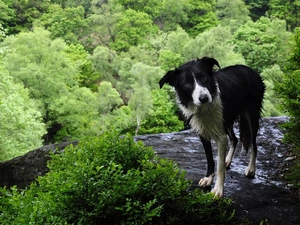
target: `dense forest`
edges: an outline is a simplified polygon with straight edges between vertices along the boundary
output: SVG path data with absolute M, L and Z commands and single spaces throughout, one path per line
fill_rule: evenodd
M 294 104 L 280 104 L 282 97 L 291 97 L 293 89 L 288 93 L 280 84 L 286 82 L 290 88 L 299 81 L 288 78 L 286 74 L 300 68 L 294 67 L 300 60 L 299 24 L 300 1 L 272 0 L 143 0 L 0 0 L 0 138 L 0 162 L 46 144 L 62 141 L 64 138 L 75 139 L 98 135 L 110 130 L 122 133 L 140 134 L 166 132 L 183 130 L 184 126 L 174 102 L 174 93 L 168 88 L 159 89 L 158 81 L 166 72 L 189 60 L 207 56 L 216 58 L 222 67 L 234 64 L 245 64 L 259 72 L 264 78 L 267 88 L 264 104 L 263 116 L 274 116 L 291 113 L 288 108 Z M 299 101 L 299 93 L 293 98 Z

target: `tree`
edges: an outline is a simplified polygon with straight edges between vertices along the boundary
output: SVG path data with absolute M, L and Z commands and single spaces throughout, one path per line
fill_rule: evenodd
M 34 32 L 21 33 L 17 36 L 6 38 L 2 45 L 9 49 L 2 60 L 5 67 L 16 82 L 22 82 L 24 86 L 28 89 L 30 97 L 37 100 L 39 109 L 42 114 L 43 120 L 47 127 L 47 134 L 45 137 L 45 143 L 62 140 L 63 135 L 73 138 L 77 138 L 84 134 L 90 125 L 90 121 L 92 121 L 97 114 L 97 108 L 95 106 L 96 97 L 90 90 L 79 86 L 79 70 L 74 61 L 70 59 L 65 51 L 67 47 L 65 42 L 60 39 L 51 40 L 49 31 L 39 28 L 35 28 Z
M 184 63 L 184 59 L 182 55 L 171 52 L 173 51 L 167 50 L 162 50 L 161 49 L 159 58 L 160 66 L 163 70 L 167 71 L 176 67 L 178 67 L 182 64 Z
M 290 33 L 286 31 L 286 25 L 285 21 L 280 20 L 276 19 L 272 19 L 265 17 L 261 17 L 258 21 L 254 22 L 250 21 L 239 28 L 234 35 L 233 40 L 235 44 L 235 51 L 243 55 L 246 61 L 247 66 L 248 65 L 260 73 L 264 69 L 276 64 L 283 68 L 285 65 L 287 57 L 289 53 L 289 49 L 288 42 L 290 37 Z
M 6 1 L 1 0 L 0 3 L 0 26 L 2 26 L 4 30 L 7 30 L 7 33 L 10 34 L 15 32 L 16 15 L 16 11 L 13 7 L 13 0 L 4 0 Z M 0 39 L 1 41 L 1 37 L 0 35 Z
M 6 36 L 6 28 L 5 30 L 0 22 L 0 41 L 2 41 Z
M 280 109 L 279 104 L 280 106 L 280 100 L 278 97 L 278 95 L 275 90 L 275 85 L 282 80 L 283 74 L 280 67 L 277 65 L 272 66 L 274 67 L 264 69 L 261 74 L 264 80 L 264 82 L 266 86 L 266 91 L 264 96 L 263 111 L 263 116 L 278 116 L 283 115 L 283 113 Z
M 133 117 L 136 122 L 136 134 L 138 134 L 142 121 L 148 116 L 152 109 L 152 105 L 151 90 L 158 87 L 158 81 L 162 74 L 162 70 L 158 67 L 151 67 L 142 63 L 137 63 L 132 66 L 130 71 L 132 79 L 132 84 L 130 85 L 131 89 L 131 93 L 128 105 L 130 107 Z
M 245 0 L 246 5 L 249 7 L 250 13 L 250 17 L 251 17 L 253 21 L 257 21 L 260 17 L 265 16 L 266 16 L 266 12 L 269 10 L 270 6 L 269 7 L 270 1 L 271 0 Z
M 62 8 L 69 8 L 67 7 L 75 8 L 79 6 L 83 6 L 85 13 L 85 17 L 91 13 L 90 8 L 91 8 L 91 4 L 92 0 L 51 0 L 52 3 L 54 3 L 58 4 L 62 6 Z
M 189 5 L 188 1 L 184 0 L 163 0 L 159 9 L 159 15 L 157 15 L 154 19 L 154 23 L 157 24 L 160 29 L 160 30 L 167 31 L 175 30 L 180 24 L 186 24 L 188 21 L 188 14 L 190 5 Z
M 60 5 L 50 5 L 48 9 L 47 8 L 47 13 L 45 13 L 41 16 L 40 20 L 44 27 L 51 32 L 51 38 L 53 39 L 61 37 L 65 40 L 67 44 L 77 44 L 84 35 L 87 25 L 87 21 L 84 17 L 84 9 L 81 5 L 75 8 L 67 8 L 63 9 Z
M 127 9 L 124 14 L 118 21 L 116 25 L 116 32 L 114 41 L 110 45 L 111 48 L 119 52 L 123 51 L 127 51 L 131 46 L 135 46 L 143 42 L 147 34 L 148 35 L 154 33 L 158 31 L 157 27 L 154 25 L 149 15 L 145 13 L 136 11 L 131 9 Z
M 300 18 L 299 20 L 300 12 L 299 14 L 300 6 L 300 0 L 296 0 L 292 1 L 288 0 L 270 0 L 270 8 L 268 12 L 270 15 L 283 20 L 286 20 L 287 23 L 286 23 L 288 30 L 293 30 L 300 25 Z
M 101 46 L 99 46 L 94 49 L 93 54 L 88 59 L 92 61 L 94 70 L 99 75 L 98 80 L 100 79 L 104 79 L 109 82 L 114 86 L 112 87 L 116 87 L 116 83 L 117 81 L 116 76 L 118 76 L 116 70 L 116 62 L 118 61 L 118 57 L 117 53 L 113 50 L 107 47 Z
M 95 135 L 90 130 L 94 123 L 99 118 L 97 100 L 98 100 L 95 93 L 92 93 L 90 89 L 83 87 L 79 88 L 75 86 L 66 93 L 62 95 L 57 96 L 54 100 L 49 106 L 49 110 L 48 114 L 54 124 L 55 125 L 59 125 L 60 129 L 56 132 L 53 138 L 55 142 L 60 142 L 63 138 L 68 137 L 72 140 L 77 139 L 90 135 Z
M 217 2 L 216 9 L 216 13 L 217 17 L 220 22 L 221 25 L 230 27 L 231 31 L 233 32 L 237 30 L 240 26 L 251 20 L 249 16 L 250 13 L 244 1 L 240 0 L 218 0 Z
M 46 12 L 50 4 L 50 0 L 26 0 L 22 1 L 13 1 L 13 8 L 15 9 L 16 13 L 16 29 L 19 31 L 27 31 L 31 29 L 33 25 L 31 24 L 35 21 L 34 20 L 39 18 L 43 15 L 42 14 Z
M 136 64 L 129 59 L 123 61 L 122 69 L 119 71 L 120 79 L 118 83 L 118 89 L 122 91 L 128 102 L 131 120 L 136 126 L 136 133 L 138 133 L 142 122 L 149 114 L 152 109 L 152 104 L 151 89 L 158 89 L 158 82 L 160 77 L 162 77 L 163 72 L 160 67 L 153 67 L 140 62 Z
M 74 45 L 72 44 L 63 49 L 66 54 L 67 52 L 67 57 L 75 64 L 76 64 L 79 69 L 78 81 L 81 87 L 87 87 L 91 89 L 93 91 L 97 91 L 98 89 L 98 85 L 97 83 L 100 77 L 100 73 L 94 70 L 93 63 L 91 59 L 91 55 L 85 50 L 83 45 L 79 44 Z
M 118 3 L 125 7 L 125 9 L 132 9 L 136 11 L 144 12 L 150 16 L 152 21 L 161 29 L 159 30 L 167 31 L 176 29 L 179 24 L 185 24 L 188 19 L 187 14 L 190 6 L 186 0 L 165 0 L 161 1 L 155 0 L 146 0 L 142 1 L 130 0 L 118 0 Z
M 186 45 L 190 40 L 190 38 L 186 31 L 184 30 L 180 27 L 178 27 L 176 31 L 169 32 L 165 38 L 164 36 L 164 40 L 158 45 L 159 47 L 159 58 L 158 56 L 159 63 L 161 68 L 165 71 L 172 69 L 172 68 L 180 66 L 184 61 L 185 60 L 183 56 L 184 52 L 184 48 Z
M 157 14 L 158 16 L 160 10 L 159 10 L 161 3 L 161 1 L 159 0 L 117 0 L 118 3 L 123 6 L 126 10 L 131 9 L 137 11 L 143 12 L 147 14 L 153 18 L 157 17 Z
M 208 31 L 202 33 L 193 39 L 190 40 L 186 45 L 184 49 L 184 57 L 186 61 L 188 60 L 200 58 L 204 56 L 212 57 L 218 60 L 221 67 L 236 64 L 244 64 L 244 59 L 242 55 L 233 51 L 234 47 L 231 42 L 232 38 L 231 33 L 228 28 L 223 27 L 219 25 L 219 26 L 215 27 Z
M 109 47 L 111 42 L 115 41 L 116 30 L 116 26 L 118 21 L 122 16 L 124 12 L 124 8 L 119 4 L 117 4 L 116 0 L 93 0 L 91 3 L 91 9 L 92 13 L 89 18 L 90 22 L 89 37 L 85 42 L 85 46 L 89 46 L 89 48 L 93 49 L 100 44 L 104 46 Z
M 180 121 L 177 115 L 178 108 L 175 102 L 174 95 L 172 99 L 168 90 L 165 88 L 160 90 L 159 89 L 155 89 L 151 91 L 151 95 L 153 100 L 153 106 L 150 112 L 148 117 L 142 122 L 140 129 L 140 133 L 143 134 L 162 133 L 173 132 L 183 130 L 184 126 L 183 121 Z
M 294 44 L 291 57 L 289 59 L 286 67 L 287 71 L 284 75 L 281 81 L 277 82 L 276 85 L 278 92 L 282 100 L 282 108 L 291 116 L 291 120 L 289 128 L 290 132 L 294 134 L 298 138 L 299 134 L 300 108 L 299 98 L 300 92 L 299 86 L 300 84 L 300 44 L 300 30 L 298 27 L 295 31 L 294 40 Z M 294 140 L 298 143 L 298 139 Z
M 120 95 L 116 89 L 114 88 L 113 87 L 111 83 L 106 81 L 102 81 L 98 89 L 98 96 L 97 94 L 99 109 L 98 107 L 98 112 L 101 114 L 108 114 L 118 107 L 122 105 L 123 104 L 123 100 L 121 99 Z
M 287 130 L 284 138 L 286 142 L 292 143 L 293 148 L 293 153 L 296 157 L 296 159 L 290 173 L 287 176 L 290 181 L 296 189 L 300 187 L 300 165 L 299 161 L 300 151 L 300 132 L 299 134 L 300 126 L 300 103 L 299 99 L 300 93 L 300 34 L 300 28 L 296 28 L 295 31 L 293 47 L 291 56 L 288 61 L 287 66 L 287 70 L 284 74 L 282 80 L 275 85 L 276 89 L 281 99 L 281 106 L 284 111 L 290 116 L 290 121 L 283 125 Z
M 168 50 L 169 50 L 175 53 L 183 55 L 184 53 L 184 48 L 186 45 L 191 39 L 186 31 L 184 30 L 180 27 L 178 27 L 176 31 L 173 31 L 168 34 L 166 42 L 162 48 Z
M 29 98 L 28 90 L 25 89 L 22 84 L 16 83 L 6 70 L 1 65 L 0 70 L 0 121 L 1 119 L 0 128 L 0 136 L 1 140 L 0 145 L 0 161 L 7 160 L 25 153 L 30 150 L 42 146 L 42 137 L 46 132 L 45 125 L 43 124 L 41 114 L 37 108 L 35 101 Z
M 132 95 L 128 103 L 128 105 L 131 110 L 133 115 L 132 115 L 135 120 L 135 124 L 136 128 L 134 133 L 135 135 L 139 134 L 139 132 L 141 125 L 143 121 L 150 113 L 152 106 L 151 90 L 150 90 L 149 86 L 145 85 L 141 79 L 142 83 L 135 83 L 132 87 Z
M 180 24 L 192 37 L 194 37 L 206 30 L 207 30 L 217 25 L 218 23 L 216 16 L 213 9 L 215 5 L 215 1 L 213 0 L 198 1 L 196 0 L 190 0 L 188 1 L 189 5 L 188 18 L 186 23 Z

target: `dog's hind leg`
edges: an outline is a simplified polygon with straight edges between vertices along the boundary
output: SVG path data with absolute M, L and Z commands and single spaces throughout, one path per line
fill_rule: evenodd
M 235 135 L 234 131 L 232 127 L 231 126 L 228 130 L 228 134 L 230 142 L 230 148 L 228 153 L 226 157 L 225 163 L 226 165 L 226 169 L 229 169 L 232 162 L 233 157 L 236 147 L 236 146 L 238 142 L 238 140 Z
M 203 145 L 205 151 L 207 162 L 207 172 L 206 177 L 202 178 L 199 182 L 199 186 L 204 187 L 211 186 L 212 182 L 214 178 L 214 168 L 215 166 L 213 158 L 212 150 L 211 141 L 206 139 L 201 136 L 200 135 L 200 139 Z
M 259 114 L 257 115 L 254 113 L 250 114 L 247 114 L 247 118 L 249 123 L 251 138 L 251 152 L 249 164 L 245 171 L 245 176 L 250 178 L 254 178 L 255 174 L 256 161 L 257 153 L 257 145 L 256 140 L 257 134 L 259 127 Z

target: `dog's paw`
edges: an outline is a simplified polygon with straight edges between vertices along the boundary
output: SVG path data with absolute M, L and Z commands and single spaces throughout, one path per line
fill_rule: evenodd
M 215 198 L 221 198 L 223 195 L 223 187 L 214 187 L 211 192 L 214 194 Z
M 205 177 L 200 180 L 199 182 L 199 186 L 204 187 L 211 186 L 214 176 L 213 174 L 208 177 Z
M 255 170 L 248 167 L 245 171 L 245 176 L 249 178 L 254 178 L 255 176 Z

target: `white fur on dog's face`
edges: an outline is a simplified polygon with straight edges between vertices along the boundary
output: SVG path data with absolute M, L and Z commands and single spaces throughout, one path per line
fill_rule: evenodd
M 192 92 L 193 103 L 198 106 L 199 106 L 206 103 L 211 103 L 212 101 L 212 97 L 209 91 L 206 87 L 204 87 L 198 83 L 196 79 L 194 77 L 194 83 L 195 81 L 194 87 L 193 94 Z

